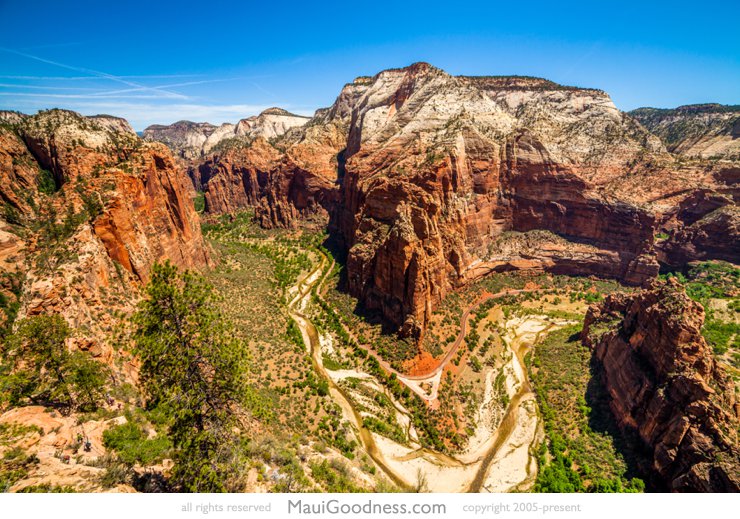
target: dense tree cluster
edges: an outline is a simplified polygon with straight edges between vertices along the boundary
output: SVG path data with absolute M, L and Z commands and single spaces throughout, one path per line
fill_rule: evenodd
M 71 334 L 70 328 L 60 315 L 31 317 L 18 322 L 13 333 L 6 337 L 0 348 L 0 391 L 3 401 L 14 406 L 28 403 L 52 406 L 68 412 L 74 409 L 91 410 L 95 409 L 104 396 L 103 387 L 107 378 L 107 370 L 103 365 L 93 360 L 88 354 L 78 351 L 70 352 L 65 341 Z

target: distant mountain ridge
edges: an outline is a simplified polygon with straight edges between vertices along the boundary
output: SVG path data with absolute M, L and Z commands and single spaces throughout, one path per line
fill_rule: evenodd
M 673 109 L 664 109 L 645 107 L 628 112 L 650 131 L 662 139 L 669 151 L 689 157 L 740 159 L 740 105 L 724 105 L 712 103 L 681 106 Z
M 286 110 L 278 107 L 272 107 L 265 110 L 258 115 L 242 119 L 235 124 L 227 123 L 216 125 L 206 122 L 194 122 L 182 120 L 170 125 L 152 125 L 143 130 L 142 136 L 145 140 L 162 142 L 183 159 L 190 160 L 202 157 L 210 152 L 220 143 L 228 139 L 240 139 L 249 140 L 259 137 L 270 139 L 280 136 L 290 129 L 304 124 L 311 118 L 290 113 Z

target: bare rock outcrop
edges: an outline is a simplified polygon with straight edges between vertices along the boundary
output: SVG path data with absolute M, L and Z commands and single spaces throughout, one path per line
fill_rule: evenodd
M 740 492 L 740 449 L 738 434 L 740 406 L 737 402 L 734 384 L 714 358 L 713 353 L 700 333 L 705 314 L 701 305 L 691 300 L 677 281 L 670 280 L 633 295 L 620 294 L 608 296 L 603 303 L 589 308 L 582 334 L 583 342 L 592 349 L 594 361 L 600 367 L 601 377 L 611 399 L 609 404 L 620 428 L 636 431 L 649 453 L 647 468 L 654 474 L 657 484 L 673 491 Z

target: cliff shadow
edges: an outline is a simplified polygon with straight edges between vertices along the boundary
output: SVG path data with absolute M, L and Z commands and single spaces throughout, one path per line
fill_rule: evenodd
M 655 485 L 651 478 L 648 470 L 651 454 L 648 450 L 635 430 L 627 429 L 620 429 L 610 407 L 611 398 L 603 383 L 601 366 L 592 359 L 590 366 L 590 372 L 591 376 L 587 386 L 585 398 L 588 405 L 591 409 L 588 420 L 588 425 L 594 432 L 607 435 L 611 438 L 615 449 L 623 459 L 626 465 L 626 471 L 624 475 L 626 479 L 638 478 L 644 480 L 646 492 L 659 492 L 663 490 Z
M 347 251 L 340 233 L 330 226 L 328 232 L 328 237 L 322 244 L 332 255 L 336 263 L 339 267 L 339 278 L 337 283 L 334 287 L 340 292 L 349 296 L 353 299 L 355 303 L 352 309 L 353 314 L 369 324 L 381 327 L 381 331 L 383 335 L 398 335 L 398 326 L 390 322 L 383 316 L 381 311 L 367 308 L 363 302 L 349 292 L 346 266 L 347 258 Z

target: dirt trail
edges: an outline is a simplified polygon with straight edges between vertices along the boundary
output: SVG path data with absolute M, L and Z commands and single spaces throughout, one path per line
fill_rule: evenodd
M 327 270 L 323 271 L 326 260 L 323 256 L 321 262 L 314 271 L 299 282 L 297 294 L 290 302 L 288 306 L 290 314 L 298 325 L 304 340 L 310 351 L 312 362 L 316 371 L 328 382 L 331 396 L 335 402 L 339 405 L 358 431 L 358 437 L 364 449 L 377 465 L 391 480 L 402 488 L 407 489 L 411 485 L 404 478 L 389 467 L 374 440 L 372 433 L 364 427 L 362 418 L 345 393 L 334 381 L 329 375 L 323 365 L 321 346 L 318 331 L 311 321 L 301 312 L 308 302 L 312 289 L 316 286 L 320 286 L 324 282 L 334 266 L 333 262 Z
M 465 339 L 470 314 L 482 304 L 490 300 L 499 299 L 506 296 L 535 291 L 534 289 L 506 289 L 494 294 L 484 293 L 464 311 L 460 319 L 460 330 L 452 346 L 445 355 L 433 369 L 426 374 L 408 375 L 400 372 L 394 368 L 374 350 L 359 345 L 363 350 L 376 359 L 382 368 L 389 373 L 395 374 L 399 381 L 425 401 L 431 405 L 437 400 L 439 388 L 441 381 L 441 375 L 444 369 L 454 357 Z M 352 336 L 352 332 L 342 322 L 341 326 Z M 430 389 L 426 390 L 422 388 L 422 384 L 428 384 Z
M 489 438 L 477 445 L 473 451 L 453 456 L 427 449 L 410 447 L 373 433 L 364 427 L 361 414 L 354 406 L 351 398 L 323 366 L 322 347 L 318 331 L 304 312 L 315 288 L 320 297 L 321 288 L 335 265 L 322 255 L 321 263 L 300 281 L 290 292 L 292 296 L 288 305 L 290 314 L 297 324 L 310 354 L 315 371 L 328 382 L 331 397 L 341 408 L 345 417 L 353 424 L 362 447 L 382 471 L 395 483 L 404 489 L 410 489 L 421 473 L 425 474 L 429 491 L 457 492 L 461 491 L 476 492 L 489 489 L 487 484 L 494 465 L 502 462 L 500 453 L 514 451 L 522 446 L 512 443 L 521 440 L 523 425 L 528 436 L 524 459 L 508 460 L 515 463 L 517 467 L 502 467 L 506 477 L 519 476 L 525 471 L 524 481 L 518 479 L 512 487 L 526 483 L 530 477 L 532 462 L 529 448 L 536 440 L 530 432 L 538 427 L 536 413 L 522 412 L 524 405 L 533 405 L 533 395 L 526 373 L 523 356 L 528 345 L 516 340 L 511 345 L 511 359 L 505 367 L 513 365 L 511 387 L 507 391 L 511 399 L 503 418 Z M 454 344 L 436 367 L 427 374 L 408 377 L 396 371 L 374 352 L 368 350 L 388 372 L 393 373 L 413 390 L 417 382 L 441 377 L 442 370 L 454 356 L 464 340 L 470 315 L 479 305 L 489 300 L 523 292 L 528 290 L 505 290 L 495 294 L 484 294 L 462 314 L 460 322 L 461 329 Z M 397 412 L 409 417 L 408 412 L 385 390 Z M 362 377 L 374 379 L 371 375 L 358 372 Z

